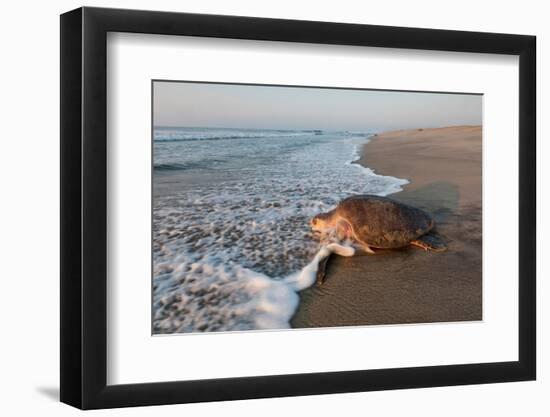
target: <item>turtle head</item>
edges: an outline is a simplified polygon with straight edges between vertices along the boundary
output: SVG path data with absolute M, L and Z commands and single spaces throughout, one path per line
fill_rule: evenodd
M 332 212 L 327 213 L 322 213 L 318 214 L 311 219 L 310 224 L 313 231 L 323 232 L 327 231 L 333 227 L 332 222 Z

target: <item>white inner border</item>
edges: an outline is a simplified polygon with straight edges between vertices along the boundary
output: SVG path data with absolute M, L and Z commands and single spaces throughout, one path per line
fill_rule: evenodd
M 108 384 L 136 383 L 266 375 L 518 360 L 518 57 L 514 56 L 299 44 L 291 43 L 112 33 L 108 37 L 108 297 Z M 151 336 L 151 79 L 160 79 L 436 91 L 483 93 L 483 243 L 483 322 L 357 327 L 345 328 Z

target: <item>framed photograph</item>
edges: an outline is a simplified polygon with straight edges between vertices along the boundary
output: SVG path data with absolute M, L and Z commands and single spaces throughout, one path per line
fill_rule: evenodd
M 61 15 L 61 401 L 85 409 L 534 380 L 536 375 L 536 254 L 535 37 L 531 36 L 227 16 L 93 8 L 82 8 Z

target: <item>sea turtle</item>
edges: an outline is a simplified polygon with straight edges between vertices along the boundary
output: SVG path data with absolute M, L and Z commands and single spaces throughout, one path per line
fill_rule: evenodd
M 434 222 L 431 216 L 422 210 L 386 197 L 371 195 L 356 195 L 343 199 L 334 210 L 316 215 L 311 221 L 311 226 L 313 230 L 341 241 L 352 241 L 354 245 L 367 252 L 373 254 L 372 248 L 393 249 L 413 245 L 432 251 L 441 252 L 447 249 L 445 244 L 439 236 L 433 232 Z M 324 279 L 327 257 L 319 268 L 317 276 L 317 283 L 321 285 Z

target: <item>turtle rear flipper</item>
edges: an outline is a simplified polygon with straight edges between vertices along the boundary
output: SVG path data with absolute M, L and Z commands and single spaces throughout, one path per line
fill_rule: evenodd
M 410 242 L 411 245 L 417 246 L 427 251 L 429 250 L 436 252 L 443 252 L 447 250 L 447 246 L 445 242 L 438 234 L 433 232 L 423 235 L 416 239 Z

